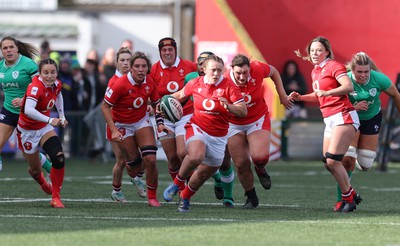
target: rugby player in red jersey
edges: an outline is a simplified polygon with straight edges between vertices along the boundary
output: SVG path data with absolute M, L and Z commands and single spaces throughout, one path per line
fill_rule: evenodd
M 63 182 L 65 169 L 65 157 L 63 151 L 61 142 L 53 127 L 60 126 L 65 127 L 68 123 L 64 115 L 63 97 L 61 93 L 62 85 L 61 81 L 57 80 L 57 63 L 53 60 L 48 58 L 39 61 L 39 75 L 33 78 L 32 82 L 28 87 L 22 103 L 21 113 L 18 121 L 17 132 L 19 147 L 22 151 L 24 157 L 29 164 L 29 171 L 31 175 L 40 185 L 43 191 L 52 195 L 51 206 L 57 208 L 65 208 L 60 199 L 60 193 Z M 39 155 L 40 153 L 39 149 L 40 145 L 48 155 L 52 162 L 52 166 L 50 174 L 52 185 L 46 182 L 41 171 L 41 167 Z M 50 118 L 50 111 L 55 105 L 59 118 Z
M 314 92 L 304 95 L 294 92 L 290 93 L 290 98 L 299 101 L 319 101 L 320 107 L 325 125 L 323 144 L 323 161 L 326 167 L 331 173 L 339 185 L 342 192 L 342 202 L 341 207 L 336 211 L 341 212 L 350 212 L 356 209 L 356 205 L 360 203 L 362 199 L 351 186 L 350 180 L 342 163 L 343 158 L 349 147 L 360 125 L 358 114 L 351 103 L 348 94 L 353 91 L 353 85 L 347 73 L 345 66 L 334 60 L 334 55 L 329 40 L 321 36 L 319 36 L 310 41 L 306 49 L 307 55 L 303 57 L 298 50 L 297 55 L 310 62 L 315 65 L 311 75 L 313 83 L 312 84 Z

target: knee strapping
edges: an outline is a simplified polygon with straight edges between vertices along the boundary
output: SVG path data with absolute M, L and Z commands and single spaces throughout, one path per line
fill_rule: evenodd
M 140 148 L 142 156 L 144 157 L 148 155 L 156 155 L 158 148 L 155 146 L 145 146 L 141 148 Z
M 141 156 L 137 156 L 135 159 L 128 161 L 126 161 L 126 164 L 131 167 L 135 167 L 141 164 L 142 163 L 142 159 Z
M 349 146 L 349 148 L 347 152 L 346 152 L 344 156 L 355 158 L 357 157 L 357 149 L 353 146 Z
M 371 168 L 374 162 L 376 156 L 376 152 L 371 150 L 365 149 L 359 149 L 357 152 L 358 156 L 357 154 L 356 167 L 360 170 L 365 171 Z
M 344 156 L 344 154 L 333 154 L 329 152 L 327 152 L 326 151 L 325 156 L 327 160 L 328 158 L 333 160 L 341 162 Z
M 51 137 L 44 143 L 42 147 L 44 151 L 48 154 L 52 163 L 52 167 L 58 169 L 62 169 L 65 165 L 65 156 L 64 156 L 62 147 L 60 139 L 56 136 L 52 136 L 54 137 Z

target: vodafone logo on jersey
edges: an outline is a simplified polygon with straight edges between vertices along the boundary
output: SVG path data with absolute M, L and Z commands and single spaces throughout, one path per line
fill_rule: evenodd
M 312 84 L 313 90 L 315 91 L 319 90 L 319 84 L 318 80 L 315 80 Z
M 144 102 L 143 98 L 140 97 L 136 98 L 133 102 L 133 107 L 136 108 L 140 108 L 144 103 Z
M 251 103 L 252 99 L 251 95 L 247 94 L 248 95 L 243 95 L 244 102 L 247 104 Z
M 55 101 L 56 100 L 52 99 L 48 102 L 47 107 L 47 108 L 49 111 L 52 107 L 53 109 L 54 104 L 55 106 Z
M 179 84 L 175 81 L 170 81 L 167 85 L 167 87 L 166 87 L 169 92 L 171 93 L 175 92 L 179 90 Z
M 209 99 L 204 99 L 206 100 L 203 100 L 202 104 L 203 108 L 209 111 L 212 111 L 215 107 L 215 103 L 214 101 Z

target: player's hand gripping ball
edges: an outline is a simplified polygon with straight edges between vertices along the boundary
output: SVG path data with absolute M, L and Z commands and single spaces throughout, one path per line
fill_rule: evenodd
M 162 97 L 160 104 L 160 109 L 163 113 L 165 118 L 173 123 L 177 122 L 181 119 L 183 115 L 183 111 L 181 103 L 176 99 L 170 95 L 166 95 Z

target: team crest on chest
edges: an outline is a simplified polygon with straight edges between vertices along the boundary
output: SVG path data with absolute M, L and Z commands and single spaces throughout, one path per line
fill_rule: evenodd
M 369 91 L 370 96 L 374 96 L 372 97 L 376 96 L 377 90 L 376 88 L 373 88 L 369 90 Z
M 12 76 L 15 80 L 16 79 L 19 77 L 19 71 L 14 71 L 12 72 Z
M 150 87 L 148 86 L 147 86 L 143 89 L 145 89 L 147 94 L 149 94 Z
M 255 79 L 251 79 L 250 81 L 253 85 L 254 87 L 256 84 L 256 80 Z
M 184 76 L 184 69 L 180 69 L 179 71 L 179 75 L 182 76 Z
M 221 96 L 223 91 L 221 88 L 219 88 L 216 90 L 217 96 Z

